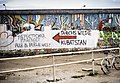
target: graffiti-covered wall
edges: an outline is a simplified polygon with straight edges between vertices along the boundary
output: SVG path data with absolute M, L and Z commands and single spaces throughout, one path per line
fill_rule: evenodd
M 100 42 L 98 43 L 99 45 L 102 44 L 104 45 L 109 43 L 111 40 L 111 38 L 115 39 L 115 42 L 119 42 L 120 36 L 120 14 L 72 14 L 66 15 L 62 14 L 64 15 L 1 15 L 0 18 L 0 24 L 4 24 L 8 27 L 0 30 L 4 30 L 11 31 L 13 36 L 15 36 L 26 31 L 32 30 L 41 31 L 47 30 L 48 29 L 44 27 L 46 26 L 51 26 L 50 30 L 84 30 L 99 30 L 100 32 Z M 104 42 L 102 43 L 101 44 L 101 39 Z
M 108 28 L 112 29 L 116 28 L 120 26 L 120 14 L 76 14 L 74 15 L 6 15 L 8 16 L 4 15 L 0 17 L 1 21 L 0 20 L 1 24 L 6 24 L 11 28 L 9 29 L 14 30 L 15 28 L 19 30 L 21 32 L 25 30 L 23 30 L 24 28 L 26 23 L 31 24 L 33 24 L 35 29 L 40 25 L 40 30 L 44 30 L 44 26 L 48 26 L 51 25 L 51 29 L 64 30 L 68 30 L 75 29 L 73 30 L 78 29 L 76 30 L 83 29 L 92 29 L 92 30 L 96 29 L 103 30 L 104 28 Z M 41 29 L 42 26 L 43 28 L 43 29 Z

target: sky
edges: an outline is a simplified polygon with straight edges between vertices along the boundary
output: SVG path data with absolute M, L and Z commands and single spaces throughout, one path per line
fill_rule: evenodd
M 6 9 L 8 10 L 17 9 L 78 9 L 87 8 L 85 9 L 90 8 L 120 8 L 120 0 L 0 0 L 0 10 L 4 10 L 6 5 Z M 83 5 L 86 5 L 86 7 L 83 7 Z M 5 5 L 4 7 L 3 4 L 5 4 Z

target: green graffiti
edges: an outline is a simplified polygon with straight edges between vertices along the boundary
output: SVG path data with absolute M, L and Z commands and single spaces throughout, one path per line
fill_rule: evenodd
M 114 38 L 119 38 L 120 37 L 120 33 L 110 32 L 108 32 L 100 31 L 100 38 L 111 38 L 109 37 Z
M 110 32 L 100 31 L 100 38 L 103 38 L 104 39 L 104 43 L 105 45 L 110 43 L 110 40 L 113 39 L 114 39 L 115 44 L 116 43 L 120 43 L 120 33 Z

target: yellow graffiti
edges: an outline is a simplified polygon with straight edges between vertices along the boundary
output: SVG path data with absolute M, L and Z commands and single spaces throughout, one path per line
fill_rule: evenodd
M 43 18 L 42 18 L 41 14 L 38 22 L 39 25 L 41 23 Z
M 12 17 L 8 15 L 8 17 L 9 17 L 11 21 L 10 22 L 12 25 L 13 19 Z
M 23 21 L 24 24 L 27 23 L 26 20 L 25 20 L 19 15 L 15 15 L 15 19 L 16 18 L 22 21 Z
M 33 24 L 36 26 L 37 26 L 37 23 L 34 21 L 32 20 L 28 23 Z

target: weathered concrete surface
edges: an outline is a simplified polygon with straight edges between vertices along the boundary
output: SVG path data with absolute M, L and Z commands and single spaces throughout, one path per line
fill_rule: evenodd
M 112 14 L 110 13 L 115 14 L 113 13 L 118 14 L 120 14 L 120 8 L 114 8 L 112 9 L 38 9 L 30 10 L 32 9 L 26 10 L 0 10 L 0 15 L 42 15 L 49 14 L 47 15 L 54 14 L 81 14 L 79 13 L 85 14 L 89 14 L 87 13 L 94 14 L 92 13 L 97 14 L 102 14 L 100 13 L 108 14 Z

